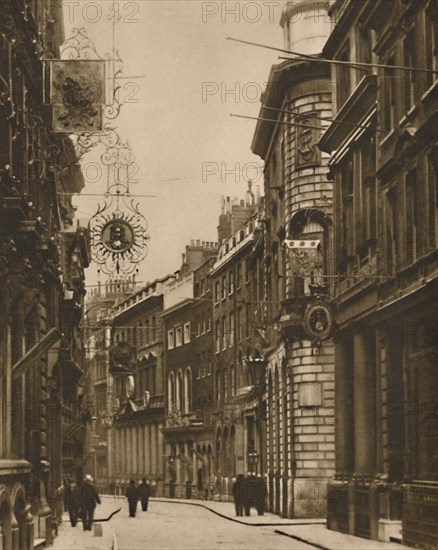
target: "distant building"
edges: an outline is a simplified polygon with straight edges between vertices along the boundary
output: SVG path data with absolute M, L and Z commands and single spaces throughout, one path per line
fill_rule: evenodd
M 211 413 L 213 405 L 213 343 L 211 287 L 209 272 L 217 252 L 217 243 L 193 241 L 186 248 L 182 265 L 177 277 L 166 285 L 162 316 L 166 338 L 165 352 L 166 410 L 165 426 L 162 430 L 165 440 L 166 485 L 165 496 L 188 498 L 203 497 L 211 482 L 212 476 L 212 434 Z
M 113 312 L 112 333 L 112 346 L 109 352 L 109 363 L 110 385 L 107 392 L 108 407 L 112 420 L 109 445 L 108 481 L 112 489 L 123 492 L 130 479 L 140 479 L 145 476 L 149 481 L 155 495 L 163 495 L 164 487 L 164 441 L 162 431 L 165 419 L 165 395 L 163 355 L 164 335 L 162 318 L 165 288 L 169 282 L 175 279 L 175 275 L 167 275 L 148 284 L 116 305 Z M 123 363 L 120 371 L 118 363 L 124 361 L 128 354 L 129 364 Z
M 247 200 L 238 202 L 224 201 L 221 214 L 219 218 L 218 235 L 221 240 L 218 255 L 212 267 L 210 275 L 212 286 L 214 345 L 214 472 L 215 479 L 214 490 L 216 498 L 231 499 L 231 490 L 233 478 L 238 474 L 245 474 L 249 471 L 248 452 L 257 449 L 262 456 L 263 443 L 262 427 L 259 423 L 259 415 L 255 414 L 254 408 L 258 406 L 254 401 L 258 395 L 256 385 L 249 373 L 247 359 L 254 354 L 254 338 L 255 328 L 254 313 L 256 309 L 252 299 L 253 286 L 257 271 L 251 263 L 259 227 L 257 215 L 260 200 L 255 198 L 250 185 Z
M 324 56 L 350 65 L 333 65 L 333 77 L 336 83 L 336 112 L 334 120 L 320 141 L 321 149 L 332 154 L 329 167 L 334 179 L 336 272 L 334 302 L 339 311 L 335 360 L 336 382 L 336 476 L 330 487 L 328 502 L 328 526 L 332 529 L 380 541 L 399 540 L 416 547 L 436 548 L 438 544 L 438 510 L 437 333 L 437 151 L 436 146 L 437 52 L 437 21 L 436 2 L 358 1 L 336 1 L 331 10 L 334 29 L 324 49 Z M 356 62 L 375 65 L 358 68 Z

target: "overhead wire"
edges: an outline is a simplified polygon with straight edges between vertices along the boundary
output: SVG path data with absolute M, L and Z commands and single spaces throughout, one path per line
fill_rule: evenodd
M 328 64 L 348 66 L 354 68 L 380 68 L 394 70 L 416 71 L 434 74 L 438 74 L 438 70 L 429 69 L 420 67 L 412 67 L 400 65 L 393 65 L 377 63 L 371 63 L 355 61 L 345 61 L 328 59 L 317 55 L 305 54 L 302 53 L 257 43 L 234 38 L 232 37 L 227 37 L 226 40 L 232 41 L 271 50 L 296 56 L 295 58 L 284 58 L 287 59 L 299 59 Z

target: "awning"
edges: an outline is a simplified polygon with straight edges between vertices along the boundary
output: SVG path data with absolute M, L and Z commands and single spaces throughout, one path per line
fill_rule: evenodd
M 12 368 L 12 376 L 14 380 L 18 379 L 36 362 L 45 354 L 46 354 L 55 343 L 61 339 L 62 333 L 56 328 L 52 328 L 47 334 L 24 355 Z

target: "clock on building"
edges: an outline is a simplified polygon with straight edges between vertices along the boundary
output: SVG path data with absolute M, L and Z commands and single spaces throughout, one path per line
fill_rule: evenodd
M 330 307 L 324 304 L 318 303 L 307 306 L 307 307 L 304 317 L 304 322 L 307 332 L 314 338 L 318 340 L 324 340 L 330 337 L 333 331 L 334 325 L 333 315 Z

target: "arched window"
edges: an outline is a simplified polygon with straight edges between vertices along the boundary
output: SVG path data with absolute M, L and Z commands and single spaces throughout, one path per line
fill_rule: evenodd
M 168 406 L 169 412 L 171 412 L 175 404 L 175 383 L 174 376 L 173 372 L 170 372 L 168 380 Z
M 192 373 L 190 367 L 188 367 L 185 372 L 184 381 L 184 397 L 185 413 L 190 413 L 192 409 Z
M 176 383 L 176 406 L 179 411 L 183 412 L 184 410 L 184 394 L 183 375 L 180 369 L 177 374 Z

